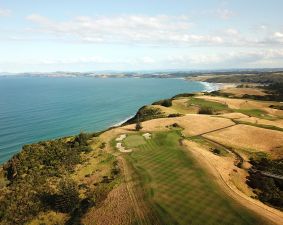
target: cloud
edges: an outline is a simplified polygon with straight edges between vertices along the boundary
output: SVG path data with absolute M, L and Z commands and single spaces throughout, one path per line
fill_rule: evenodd
M 43 33 L 62 38 L 63 37 L 68 40 L 85 42 L 90 43 L 106 43 L 147 44 L 154 45 L 171 44 L 178 45 L 187 44 L 191 45 L 206 44 L 218 44 L 223 42 L 222 38 L 216 35 L 204 34 L 200 35 L 192 33 L 191 28 L 193 24 L 186 16 L 171 16 L 161 15 L 155 16 L 133 15 L 110 17 L 77 17 L 68 21 L 54 21 L 52 20 L 37 14 L 32 14 L 27 17 L 28 20 L 34 23 L 35 27 L 31 28 L 30 31 Z
M 11 10 L 2 8 L 0 8 L 0 17 L 6 17 L 11 15 Z
M 269 49 L 264 51 L 236 51 L 223 53 L 207 54 L 182 55 L 175 55 L 169 56 L 165 59 L 162 60 L 162 63 L 165 64 L 171 68 L 214 68 L 229 67 L 233 68 L 254 67 L 258 67 L 273 66 L 277 67 L 278 65 L 282 65 L 283 59 L 283 51 L 279 49 L 277 50 L 273 49 Z
M 84 67 L 86 66 L 94 70 L 98 68 L 103 69 L 115 69 L 119 68 L 124 70 L 135 69 L 186 69 L 194 68 L 196 69 L 213 68 L 230 68 L 257 67 L 269 67 L 267 66 L 277 67 L 283 64 L 283 51 L 280 49 L 269 49 L 267 50 L 241 51 L 232 51 L 220 53 L 190 54 L 180 54 L 172 53 L 171 55 L 167 55 L 151 57 L 147 56 L 141 57 L 131 57 L 111 58 L 96 56 L 79 57 L 44 59 L 39 59 L 35 60 L 27 59 L 18 63 L 16 62 L 8 62 L 1 61 L 0 65 L 14 65 L 15 67 L 20 66 L 33 66 L 48 67 L 54 70 L 62 68 L 68 68 L 74 66 L 74 68 Z
M 275 38 L 283 38 L 283 33 L 279 32 L 275 32 L 274 35 Z
M 277 31 L 275 32 L 274 32 L 267 37 L 263 40 L 264 43 L 273 44 L 282 45 L 283 43 L 283 32 Z
M 27 30 L 34 40 L 37 38 L 41 40 L 44 39 L 48 40 L 69 42 L 115 44 L 138 45 L 144 45 L 162 47 L 182 47 L 187 46 L 205 47 L 209 46 L 238 47 L 250 47 L 279 44 L 283 42 L 280 31 L 271 35 L 263 31 L 256 36 L 251 33 L 244 33 L 232 27 L 226 29 L 214 31 L 203 30 L 203 32 L 199 34 L 199 27 L 197 28 L 198 32 L 196 34 L 196 26 L 186 15 L 175 16 L 159 15 L 155 16 L 137 15 L 107 16 L 93 17 L 80 16 L 69 20 L 61 21 L 53 20 L 37 14 L 27 15 L 27 20 L 31 21 L 33 26 Z M 225 10 L 220 10 L 226 18 L 229 13 Z

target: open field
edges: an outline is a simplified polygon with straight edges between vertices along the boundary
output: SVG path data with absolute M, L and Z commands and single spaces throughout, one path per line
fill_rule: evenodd
M 169 107 L 175 110 L 179 113 L 185 114 L 192 113 L 198 113 L 199 108 L 196 106 L 188 106 L 188 98 L 179 98 L 181 99 L 176 99 L 172 101 L 172 105 L 173 106 Z
M 254 116 L 265 119 L 271 119 L 282 118 L 283 116 L 283 111 L 281 110 L 273 109 L 268 106 L 273 105 L 279 104 L 276 102 L 260 101 L 244 99 L 237 99 L 221 97 L 209 96 L 205 95 L 203 96 L 198 96 L 195 98 L 199 98 L 224 104 L 228 105 L 229 108 L 234 110 L 236 112 L 242 113 L 247 115 L 250 116 Z
M 261 89 L 257 88 L 236 88 L 230 87 L 232 88 L 227 88 L 222 90 L 221 92 L 225 93 L 229 93 L 234 95 L 236 97 L 242 97 L 244 95 L 252 95 L 263 96 L 267 94 Z
M 253 152 L 264 152 L 272 155 L 272 151 L 279 147 L 283 145 L 283 133 L 279 131 L 265 129 L 246 125 L 240 124 L 232 127 L 226 128 L 222 130 L 213 132 L 203 136 L 225 145 L 230 146 L 247 150 Z
M 197 163 L 189 152 L 185 153 L 183 149 L 179 144 L 179 135 L 175 132 L 163 132 L 154 134 L 153 138 L 147 141 L 147 144 L 139 147 L 139 150 L 132 153 L 128 156 L 129 160 L 133 165 L 141 180 L 147 194 L 147 199 L 148 203 L 153 205 L 155 211 L 163 221 L 164 224 L 264 224 L 260 219 L 248 210 L 239 205 L 232 199 L 224 194 L 218 186 L 213 180 L 213 176 L 208 173 Z
M 236 113 L 226 113 L 218 115 L 219 117 L 223 117 L 231 119 L 235 119 L 248 118 L 248 116 L 244 114 L 235 112 Z
M 237 119 L 237 121 L 246 122 L 254 124 L 265 125 L 273 126 L 281 128 L 283 128 L 283 122 L 282 118 L 281 120 L 276 120 L 272 121 L 264 119 L 262 119 L 254 117 L 245 117 L 247 118 L 243 118 Z
M 240 99 L 236 99 L 220 97 L 210 96 L 205 95 L 203 96 L 199 96 L 196 98 L 204 99 L 210 101 L 217 102 L 223 104 L 228 105 L 229 108 L 234 109 L 249 109 L 258 108 L 262 109 L 263 108 L 267 108 L 273 102 L 263 102 L 251 100 Z
M 220 111 L 228 110 L 228 108 L 227 104 L 225 104 L 213 101 L 208 101 L 204 99 L 196 98 L 190 98 L 187 103 L 189 105 L 196 105 L 200 107 L 207 107 L 211 108 L 215 111 L 217 112 Z
M 230 120 L 225 118 L 215 117 L 207 115 L 193 114 L 188 114 L 188 115 L 180 117 L 172 118 L 163 118 L 147 121 L 142 123 L 143 129 L 143 131 L 149 131 L 147 132 L 155 131 L 159 131 L 163 130 L 164 131 L 169 130 L 168 127 L 174 123 L 178 123 L 183 129 L 183 134 L 187 136 L 197 135 L 215 130 L 227 127 L 236 124 Z M 134 129 L 134 125 L 129 125 L 124 128 L 129 130 Z

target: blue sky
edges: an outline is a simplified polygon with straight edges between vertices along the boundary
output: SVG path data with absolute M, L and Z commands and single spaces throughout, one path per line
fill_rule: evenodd
M 202 0 L 198 1 L 192 0 L 105 0 L 101 1 L 95 0 L 0 0 L 0 72 L 20 72 L 75 71 L 126 70 L 157 70 L 176 69 L 183 70 L 206 69 L 283 67 L 283 0 Z

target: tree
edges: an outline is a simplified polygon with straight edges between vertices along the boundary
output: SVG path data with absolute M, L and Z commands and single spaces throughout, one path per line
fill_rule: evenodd
M 140 120 L 139 114 L 137 114 L 137 119 L 136 128 L 135 126 L 136 131 L 138 131 L 142 129 L 142 126 Z

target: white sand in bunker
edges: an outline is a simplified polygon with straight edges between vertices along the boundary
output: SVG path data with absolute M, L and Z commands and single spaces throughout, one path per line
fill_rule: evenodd
M 147 132 L 157 131 L 168 130 L 167 126 L 174 124 L 172 123 L 176 123 L 184 129 L 183 131 L 182 131 L 185 136 L 197 135 L 212 131 L 230 126 L 236 124 L 230 120 L 225 118 L 215 117 L 207 115 L 192 114 L 188 114 L 185 116 L 173 118 L 164 118 L 147 121 L 142 123 L 143 129 L 143 131 L 149 131 Z
M 249 150 L 270 152 L 274 149 L 279 147 L 283 145 L 283 132 L 267 129 L 260 128 L 252 126 L 245 125 L 239 124 L 241 125 L 237 125 L 207 134 L 203 135 L 206 137 L 222 144 L 234 147 L 241 148 Z
M 126 149 L 123 145 L 122 147 L 122 143 L 118 142 L 120 143 L 116 143 L 116 148 L 121 152 L 127 153 L 132 152 L 132 149 Z
M 142 135 L 145 139 L 151 139 L 151 134 L 150 133 L 146 133 Z

